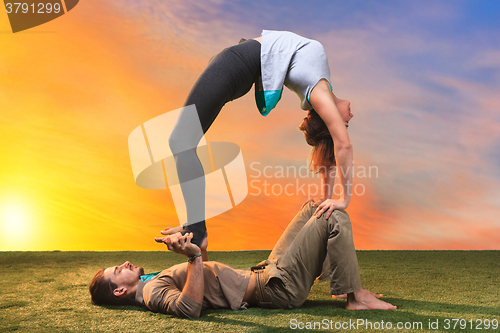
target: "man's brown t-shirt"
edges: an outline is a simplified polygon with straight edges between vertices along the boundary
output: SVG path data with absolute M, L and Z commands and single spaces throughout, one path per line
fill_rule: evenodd
M 136 294 L 136 301 L 144 305 L 153 312 L 157 312 L 169 314 L 181 317 L 195 318 L 199 317 L 201 310 L 207 308 L 228 308 L 236 310 L 241 308 L 243 300 L 250 278 L 251 270 L 236 269 L 224 264 L 211 261 L 203 262 L 204 284 L 204 295 L 203 304 L 197 303 L 181 293 L 186 281 L 188 265 L 187 263 L 177 265 L 163 271 L 145 283 L 140 280 Z

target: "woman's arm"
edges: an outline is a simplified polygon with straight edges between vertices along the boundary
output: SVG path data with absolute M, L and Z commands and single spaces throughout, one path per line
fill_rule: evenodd
M 331 166 L 328 170 L 322 173 L 322 185 L 323 189 L 322 194 L 323 194 L 322 198 L 326 200 L 333 197 L 333 190 L 335 182 L 335 168 Z
M 325 201 L 325 200 L 333 197 L 333 190 L 335 182 L 335 167 L 330 167 L 327 171 L 322 173 L 322 179 L 321 184 L 322 194 L 321 198 L 317 199 L 316 198 L 312 198 L 308 200 L 303 204 L 301 208 L 302 208 L 310 202 L 313 202 L 312 207 L 316 207 Z
M 314 214 L 319 217 L 324 212 L 328 210 L 330 214 L 335 209 L 346 209 L 350 203 L 351 195 L 350 187 L 352 187 L 353 175 L 352 165 L 353 163 L 353 151 L 351 142 L 349 138 L 345 124 L 335 104 L 328 82 L 323 78 L 315 87 L 312 91 L 310 97 L 310 102 L 314 109 L 325 123 L 332 137 L 334 144 L 335 156 L 337 167 L 337 172 L 339 176 L 339 182 L 342 188 L 342 192 L 340 196 L 339 200 L 329 199 L 323 202 Z M 329 198 L 334 193 L 330 191 Z M 333 185 L 330 189 L 333 190 Z

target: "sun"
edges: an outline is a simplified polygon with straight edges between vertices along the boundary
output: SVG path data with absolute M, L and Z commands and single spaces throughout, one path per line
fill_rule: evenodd
M 11 241 L 15 238 L 22 236 L 26 233 L 28 225 L 29 215 L 26 207 L 19 203 L 15 202 L 5 202 L 2 206 L 0 212 L 0 216 L 4 237 L 7 240 L 11 240 Z

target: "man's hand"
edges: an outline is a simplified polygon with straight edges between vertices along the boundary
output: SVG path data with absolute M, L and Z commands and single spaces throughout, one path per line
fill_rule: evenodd
M 173 227 L 175 228 L 169 227 L 165 228 L 165 229 L 160 231 L 162 235 L 171 235 L 179 232 L 184 229 L 183 228 L 182 226 L 177 226 L 179 227 Z
M 318 218 L 324 213 L 326 214 L 325 217 L 327 219 L 329 218 L 333 211 L 333 210 L 338 209 L 344 210 L 347 208 L 347 204 L 343 201 L 330 199 L 326 199 L 323 203 L 320 204 L 316 210 L 313 215 L 314 216 Z
M 185 228 L 182 226 L 177 226 L 179 227 L 171 228 L 173 227 L 168 227 L 160 231 L 161 234 L 164 235 L 170 236 L 172 240 L 176 240 L 181 235 L 180 231 L 181 231 Z M 208 242 L 207 237 L 205 237 L 200 245 L 203 261 L 207 261 L 208 260 L 207 251 Z
M 175 233 L 177 234 L 170 235 L 163 237 L 155 237 L 155 241 L 159 243 L 163 243 L 167 245 L 168 250 L 190 257 L 201 253 L 200 247 L 190 242 L 194 235 L 191 233 L 186 233 L 184 236 L 179 233 Z
M 163 235 L 171 235 L 175 237 L 177 237 L 172 239 L 175 239 L 178 237 L 177 234 L 180 234 L 180 230 L 181 231 L 185 228 L 181 226 L 179 226 L 177 227 L 171 228 L 173 227 L 168 227 L 163 230 L 162 230 L 159 232 Z M 205 237 L 202 242 L 200 246 L 200 248 L 201 250 L 206 252 L 206 251 L 208 244 L 207 237 Z

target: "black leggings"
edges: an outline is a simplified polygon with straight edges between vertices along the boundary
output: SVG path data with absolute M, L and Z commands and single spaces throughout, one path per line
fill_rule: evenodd
M 225 49 L 215 56 L 198 79 L 187 98 L 185 106 L 194 104 L 201 124 L 203 135 L 207 131 L 225 104 L 246 94 L 261 75 L 260 50 L 260 42 L 251 39 Z M 184 232 L 193 232 L 194 236 L 192 242 L 199 246 L 206 236 L 205 213 L 205 185 L 203 168 L 196 152 L 196 147 L 202 136 L 199 127 L 193 126 L 193 119 L 182 111 L 169 139 L 169 144 L 174 156 L 179 180 L 186 205 L 187 217 L 187 225 L 185 225 Z

